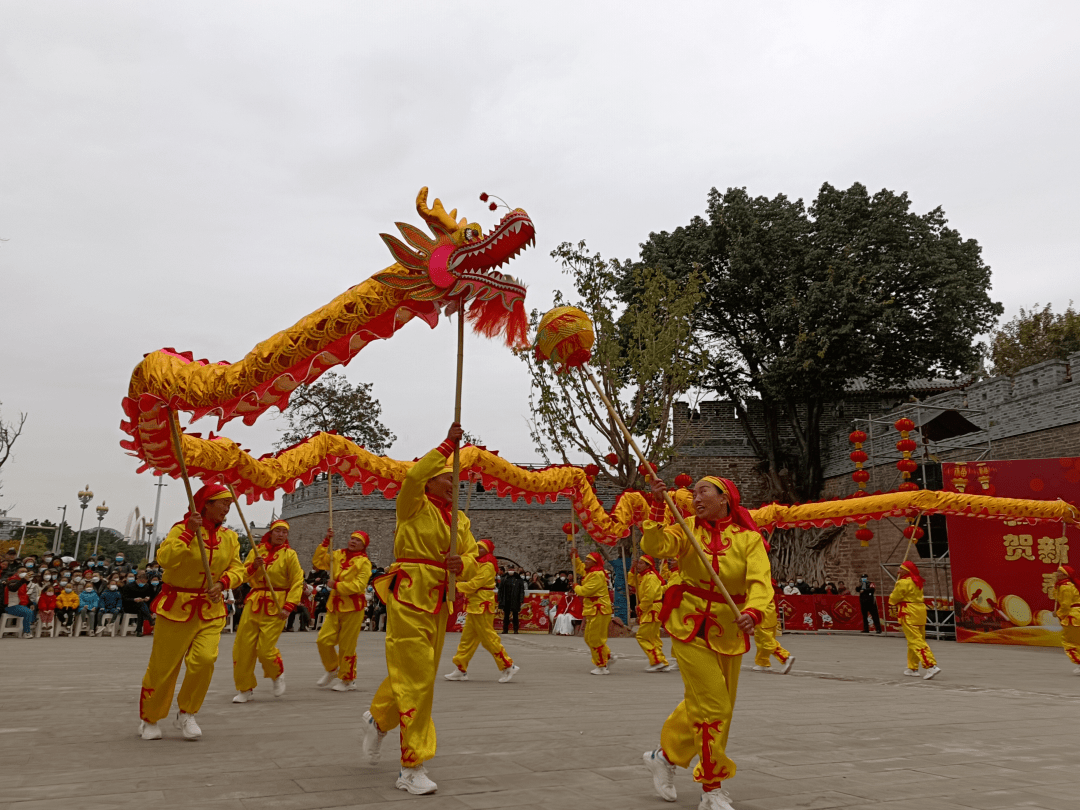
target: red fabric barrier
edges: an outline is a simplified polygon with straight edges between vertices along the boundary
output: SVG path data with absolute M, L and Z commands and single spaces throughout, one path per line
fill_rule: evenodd
M 549 633 L 551 624 L 548 613 L 553 607 L 561 614 L 567 594 L 559 592 L 539 591 L 529 591 L 526 595 L 519 614 L 519 631 Z M 448 617 L 447 632 L 462 632 L 466 619 L 466 596 L 459 593 L 455 601 L 454 610 Z M 571 600 L 570 611 L 576 618 L 581 618 L 581 598 Z M 496 612 L 494 626 L 496 631 L 501 632 L 503 624 L 503 612 Z
M 847 595 L 805 594 L 807 595 L 788 596 L 784 595 L 777 597 L 777 604 L 784 614 L 784 629 L 804 631 L 855 630 L 862 630 L 861 615 L 858 596 Z M 885 615 L 885 600 L 879 597 L 879 611 L 884 621 Z

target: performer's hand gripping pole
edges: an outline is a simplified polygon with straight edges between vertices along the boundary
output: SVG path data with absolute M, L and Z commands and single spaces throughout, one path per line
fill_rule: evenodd
M 189 513 L 193 515 L 198 514 L 195 506 L 192 489 L 186 467 L 181 440 L 178 427 L 178 416 L 171 410 L 166 410 L 167 416 L 170 426 L 175 455 L 178 461 L 189 504 Z M 201 526 L 196 533 L 196 541 L 199 549 L 204 571 L 207 593 L 213 587 L 214 583 L 202 535 L 203 530 Z
M 741 612 L 710 562 L 693 531 L 689 527 L 676 506 L 669 492 L 665 491 L 664 496 L 668 508 L 677 521 L 695 550 L 727 604 L 738 618 Z M 656 472 L 644 455 L 613 405 L 588 368 L 583 366 L 583 371 L 606 406 L 610 415 L 621 431 L 641 463 L 649 472 L 649 477 L 656 478 Z
M 234 488 L 230 483 L 226 485 L 236 505 L 237 511 L 249 540 L 252 549 L 257 557 L 259 556 L 256 550 L 256 544 L 250 526 L 243 514 L 240 503 Z M 280 616 L 283 610 L 282 601 L 278 599 L 277 593 L 274 589 L 264 565 L 261 569 L 261 575 L 267 589 L 270 593 L 277 609 L 277 614 Z
M 454 446 L 452 468 L 452 483 L 449 556 L 457 556 L 458 524 L 458 505 L 460 486 L 460 441 Z M 464 308 L 464 298 L 459 302 L 458 317 L 456 384 L 454 414 L 454 423 L 460 423 L 463 379 L 463 357 L 465 317 Z M 456 575 L 448 571 L 448 597 L 452 605 L 456 595 Z

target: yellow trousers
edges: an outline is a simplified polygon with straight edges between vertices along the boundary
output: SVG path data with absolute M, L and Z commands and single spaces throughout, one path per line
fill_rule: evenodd
M 584 639 L 589 648 L 593 664 L 598 667 L 606 667 L 610 657 L 610 651 L 606 644 L 608 636 L 610 622 L 612 618 L 610 614 L 598 614 L 584 619 L 584 628 L 583 633 Z
M 506 653 L 497 634 L 494 630 L 494 614 L 486 611 L 478 614 L 468 614 L 453 662 L 460 671 L 466 672 L 470 661 L 480 645 L 492 655 L 501 672 L 513 666 L 513 661 Z
M 778 625 L 768 628 L 758 625 L 755 629 L 754 636 L 756 648 L 755 659 L 755 665 L 766 667 L 770 666 L 770 656 L 774 656 L 782 664 L 786 663 L 791 654 L 780 645 L 777 639 L 782 633 Z
M 433 615 L 404 606 L 392 598 L 387 605 L 387 622 L 385 648 L 388 676 L 377 689 L 369 709 L 380 731 L 387 731 L 396 724 L 400 727 L 401 747 L 401 765 L 411 769 L 434 757 L 436 749 L 436 729 L 431 715 L 435 682 L 445 637 L 447 613 L 444 605 L 438 614 Z
M 364 622 L 364 611 L 350 611 L 348 612 L 326 612 L 326 616 L 317 638 L 317 648 L 324 668 L 328 673 L 337 670 L 339 679 L 345 682 L 353 681 L 356 676 L 356 651 L 357 641 Z
M 143 679 L 140 697 L 140 718 L 149 723 L 156 723 L 169 715 L 181 663 L 187 667 L 177 700 L 178 710 L 191 714 L 197 713 L 201 707 L 211 681 L 218 653 L 220 638 L 226 617 L 206 621 L 195 619 L 183 622 L 173 621 L 159 615 L 153 635 L 153 645 L 146 672 Z
M 921 667 L 928 669 L 936 665 L 936 661 L 925 639 L 925 625 L 913 625 L 905 621 L 900 621 L 900 625 L 907 641 L 907 668 L 917 671 Z
M 688 643 L 673 640 L 673 653 L 678 663 L 684 684 L 684 699 L 664 723 L 661 734 L 661 748 L 670 762 L 681 767 L 688 767 L 695 757 L 700 758 L 693 772 L 694 778 L 707 791 L 717 789 L 722 781 L 734 777 L 737 765 L 725 754 L 736 695 L 742 655 L 726 656 L 710 650 L 700 638 Z
M 1065 653 L 1072 663 L 1080 666 L 1080 626 L 1063 625 L 1062 630 L 1062 645 Z
M 650 666 L 662 664 L 667 666 L 668 662 L 663 651 L 663 644 L 660 633 L 661 627 L 660 622 L 647 622 L 639 625 L 636 638 L 639 645 L 646 655 Z
M 277 679 L 284 671 L 283 663 L 277 643 L 285 624 L 286 616 L 268 616 L 245 609 L 242 614 L 233 644 L 232 652 L 234 681 L 237 691 L 243 692 L 256 688 L 257 684 L 255 673 L 256 659 L 262 664 L 264 678 Z

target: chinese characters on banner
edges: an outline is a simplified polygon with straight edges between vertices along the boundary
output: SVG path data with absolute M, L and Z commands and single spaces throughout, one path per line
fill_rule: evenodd
M 1074 560 L 1080 559 L 1080 535 L 1075 528 L 1049 523 L 1036 524 L 949 516 L 947 521 L 957 620 L 957 641 L 1047 646 L 1058 646 L 1060 626 L 1054 613 L 1053 574 L 1058 565 L 1070 563 L 1070 549 Z M 1026 499 L 1080 501 L 1080 457 L 1037 460 L 992 461 L 942 464 L 945 491 Z

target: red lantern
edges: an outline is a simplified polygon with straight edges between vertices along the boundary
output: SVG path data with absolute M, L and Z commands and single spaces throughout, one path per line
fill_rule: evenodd
M 894 424 L 895 428 L 902 433 L 911 432 L 915 427 L 915 423 L 910 419 L 906 417 L 897 420 Z
M 868 437 L 865 431 L 860 430 L 856 430 L 849 434 L 849 441 L 854 444 L 859 445 L 866 442 Z
M 909 438 L 900 440 L 896 444 L 897 449 L 903 452 L 913 452 L 917 449 L 917 445 L 915 441 Z
M 849 454 L 849 458 L 854 462 L 859 463 L 865 463 L 868 459 L 868 454 L 863 450 L 860 449 L 853 451 Z
M 569 535 L 578 533 L 580 529 L 578 525 L 567 522 L 568 523 L 563 524 L 562 529 L 565 534 Z
M 856 538 L 859 540 L 862 547 L 868 547 L 871 539 L 874 537 L 874 533 L 870 529 L 866 528 L 865 524 L 860 524 L 860 528 L 856 532 Z
M 609 453 L 603 458 L 608 465 L 613 467 L 618 465 L 619 461 L 618 456 L 614 453 Z
M 920 528 L 914 525 L 910 525 L 903 530 L 904 536 L 910 540 L 916 541 L 920 539 L 924 536 L 924 531 Z
M 901 439 L 896 442 L 896 449 L 902 453 L 903 458 L 896 463 L 896 468 L 902 472 L 903 482 L 898 489 L 903 492 L 919 490 L 918 485 L 910 480 L 911 474 L 918 468 L 918 464 L 911 458 L 911 454 L 917 449 L 917 443 L 909 438 L 909 434 L 915 427 L 914 422 L 906 416 L 897 420 L 894 424 L 895 428 L 901 433 Z
M 914 460 L 908 457 L 901 460 L 896 463 L 897 468 L 902 471 L 909 474 L 917 470 L 918 465 Z
M 600 473 L 600 469 L 597 465 L 593 464 L 587 464 L 583 469 L 584 473 L 589 479 L 594 478 Z
M 918 484 L 912 481 L 905 481 L 898 487 L 898 491 L 904 492 L 913 491 L 918 491 L 919 487 Z
M 675 487 L 688 487 L 692 486 L 694 482 L 692 477 L 687 474 L 683 473 L 676 476 L 674 480 Z
M 857 429 L 849 434 L 849 441 L 853 443 L 856 449 L 849 454 L 849 458 L 855 463 L 856 469 L 852 476 L 858 487 L 855 496 L 860 497 L 866 494 L 866 485 L 870 477 L 869 472 L 863 470 L 863 463 L 867 461 L 869 456 L 861 447 L 867 438 L 866 432 Z
M 858 483 L 864 484 L 868 482 L 870 478 L 870 474 L 868 470 L 860 469 L 852 473 L 852 479 Z

